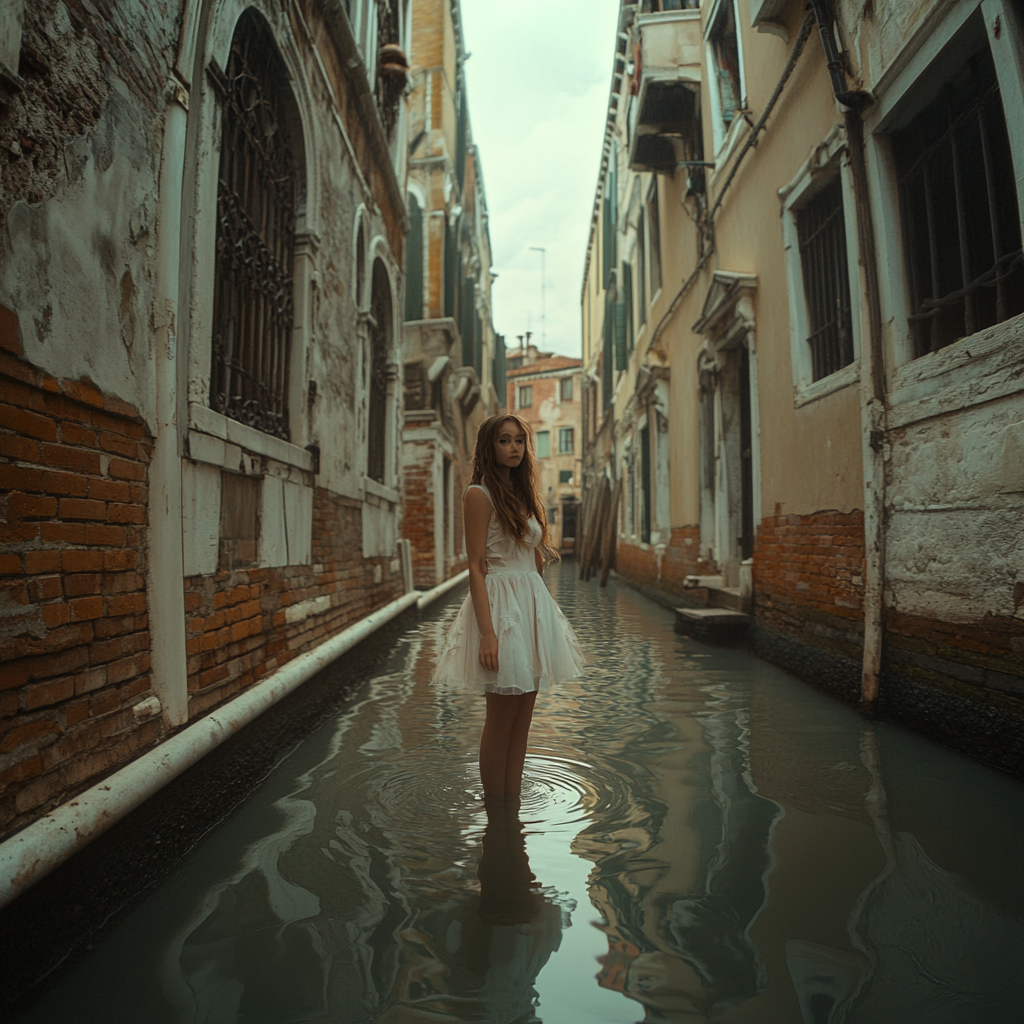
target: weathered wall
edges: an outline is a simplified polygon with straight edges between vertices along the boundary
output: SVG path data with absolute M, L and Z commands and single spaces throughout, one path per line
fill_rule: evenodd
M 5 312 L 3 348 L 0 352 L 0 605 L 0 836 L 58 804 L 63 796 L 159 740 L 163 726 L 140 702 L 150 695 L 148 614 L 145 586 L 147 482 L 152 440 L 139 413 L 115 396 L 104 394 L 87 381 L 54 378 L 12 353 L 17 321 Z
M 185 585 L 189 702 L 189 718 L 194 718 L 218 706 L 248 686 L 397 597 L 403 592 L 399 558 L 361 559 L 361 504 L 317 488 L 314 507 L 313 562 L 309 565 L 229 571 L 189 577 Z

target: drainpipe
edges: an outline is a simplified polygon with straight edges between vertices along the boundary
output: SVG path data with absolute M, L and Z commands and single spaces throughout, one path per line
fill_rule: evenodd
M 836 100 L 843 105 L 856 213 L 860 262 L 863 269 L 868 312 L 868 345 L 862 345 L 860 384 L 864 505 L 865 566 L 864 571 L 864 636 L 860 695 L 862 711 L 872 715 L 877 707 L 884 628 L 885 548 L 885 475 L 884 452 L 886 432 L 884 365 L 877 259 L 864 150 L 862 111 L 874 101 L 868 92 L 848 89 L 836 41 L 834 19 L 824 0 L 811 0 Z
M 187 685 L 182 538 L 181 459 L 178 428 L 177 307 L 180 256 L 183 168 L 187 121 L 186 94 L 176 83 L 166 109 L 159 191 L 156 267 L 156 290 L 153 315 L 156 403 L 156 437 L 149 475 L 148 605 L 151 641 L 152 688 L 162 705 L 164 723 L 169 729 L 187 722 Z

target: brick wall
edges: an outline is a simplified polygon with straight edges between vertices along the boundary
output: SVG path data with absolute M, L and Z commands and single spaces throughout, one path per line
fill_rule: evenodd
M 317 488 L 313 504 L 313 565 L 227 571 L 185 579 L 185 593 L 189 718 L 196 718 L 235 696 L 238 692 L 402 594 L 401 568 L 391 558 L 362 559 L 361 503 Z
M 404 537 L 410 539 L 414 586 L 420 589 L 428 589 L 436 585 L 435 574 L 435 536 L 434 532 L 435 498 L 445 500 L 447 496 L 434 496 L 433 491 L 433 459 L 435 444 L 433 440 L 406 441 L 403 446 L 403 492 L 404 514 L 402 532 Z
M 13 332 L 4 331 L 6 351 L 0 351 L 0 741 L 0 835 L 23 825 L 159 738 L 160 720 L 136 720 L 132 707 L 150 694 L 149 641 L 145 584 L 147 478 L 152 442 L 135 410 L 118 399 L 101 393 L 87 380 L 57 380 L 11 353 Z
M 621 540 L 618 541 L 615 556 L 617 573 L 629 581 L 658 589 L 677 597 L 688 603 L 694 603 L 695 591 L 684 589 L 683 582 L 687 575 L 714 575 L 718 567 L 707 561 L 699 561 L 700 549 L 699 526 L 691 525 L 672 529 L 669 543 L 660 554 L 653 545 L 642 546 Z
M 754 570 L 755 613 L 759 624 L 787 633 L 801 633 L 809 622 L 837 627 L 841 630 L 862 629 L 863 567 L 864 563 L 863 512 L 856 510 L 848 513 L 824 511 L 808 515 L 778 515 L 763 518 L 755 541 Z

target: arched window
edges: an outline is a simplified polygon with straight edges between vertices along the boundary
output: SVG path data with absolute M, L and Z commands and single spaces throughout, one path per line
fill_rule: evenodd
M 373 264 L 369 326 L 370 359 L 369 364 L 368 443 L 367 476 L 381 484 L 385 484 L 386 460 L 388 390 L 390 370 L 388 358 L 391 346 L 393 313 L 390 283 L 383 262 L 378 258 Z
M 287 72 L 263 17 L 250 10 L 238 20 L 224 84 L 223 129 L 218 188 L 215 287 L 210 404 L 218 412 L 281 438 L 289 438 L 287 401 L 290 343 L 293 327 L 293 262 L 297 200 L 295 147 L 290 145 L 289 130 L 297 130 L 294 101 L 287 83 Z

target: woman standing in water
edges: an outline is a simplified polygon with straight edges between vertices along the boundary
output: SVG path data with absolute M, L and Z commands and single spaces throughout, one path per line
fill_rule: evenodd
M 540 493 L 530 427 L 516 415 L 502 414 L 486 419 L 478 429 L 471 482 L 464 495 L 464 520 L 471 589 L 442 648 L 432 680 L 435 684 L 485 693 L 486 717 L 480 744 L 480 770 L 485 799 L 519 797 L 529 731 L 537 693 L 581 675 L 584 661 L 578 640 L 541 578 L 546 559 L 558 557 L 549 542 L 548 525 Z

